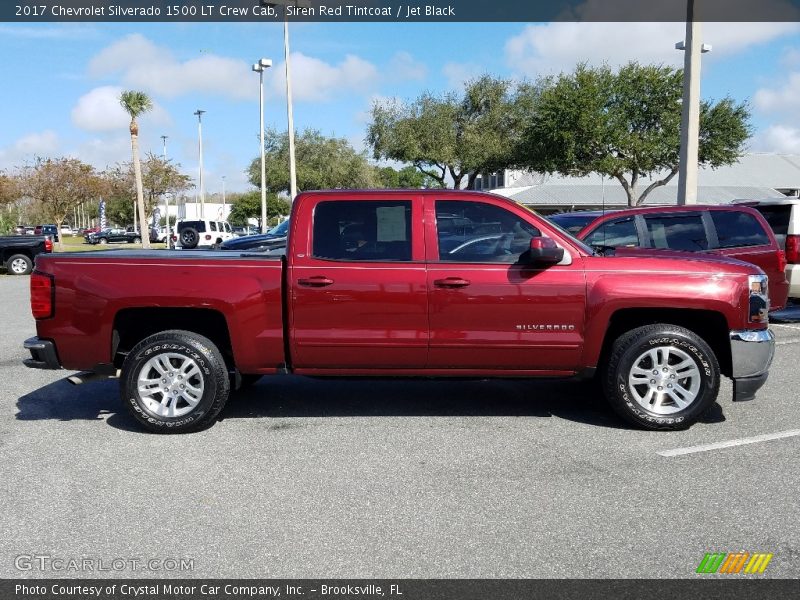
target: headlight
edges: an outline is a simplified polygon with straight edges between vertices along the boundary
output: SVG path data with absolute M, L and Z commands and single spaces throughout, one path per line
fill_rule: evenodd
M 768 277 L 765 275 L 748 275 L 749 299 L 749 323 L 768 323 L 769 300 L 768 295 Z

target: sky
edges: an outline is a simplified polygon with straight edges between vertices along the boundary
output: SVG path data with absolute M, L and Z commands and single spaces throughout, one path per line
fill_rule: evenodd
M 198 170 L 197 109 L 203 109 L 204 178 L 207 193 L 221 192 L 223 177 L 228 191 L 243 191 L 249 188 L 244 170 L 259 151 L 258 75 L 250 70 L 252 63 L 265 56 L 274 62 L 265 77 L 265 115 L 267 126 L 286 130 L 283 30 L 281 23 L 120 23 L 64 24 L 0 23 L 0 105 L 0 170 L 15 168 L 38 156 L 74 156 L 101 169 L 130 158 L 129 119 L 117 104 L 121 89 L 145 90 L 155 101 L 155 109 L 140 120 L 140 146 L 144 152 L 162 153 L 162 135 L 167 135 L 167 154 L 195 178 Z M 391 98 L 412 100 L 424 91 L 441 92 L 461 89 L 466 80 L 485 74 L 519 80 L 572 70 L 578 62 L 618 65 L 630 60 L 681 66 L 684 54 L 673 47 L 685 35 L 682 23 L 567 23 L 294 23 L 290 25 L 291 60 L 296 130 L 310 128 L 348 139 L 355 148 L 363 150 L 371 103 Z M 755 134 L 748 144 L 748 151 L 800 153 L 800 23 L 706 23 L 702 39 L 714 49 L 703 56 L 701 97 L 714 100 L 727 96 L 750 103 Z

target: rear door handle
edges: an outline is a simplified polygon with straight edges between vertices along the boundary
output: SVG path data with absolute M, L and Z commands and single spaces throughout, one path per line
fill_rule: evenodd
M 449 277 L 447 278 L 434 280 L 434 284 L 436 287 L 449 288 L 459 288 L 469 286 L 471 282 L 465 279 L 457 277 Z
M 298 284 L 303 286 L 312 287 L 323 287 L 328 286 L 334 283 L 333 280 L 324 276 L 315 276 L 308 278 L 298 279 Z

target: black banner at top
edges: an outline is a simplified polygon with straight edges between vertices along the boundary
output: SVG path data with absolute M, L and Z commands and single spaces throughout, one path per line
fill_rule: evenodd
M 800 0 L 451 0 L 54 0 L 4 0 L 0 5 L 0 21 L 37 22 L 41 21 L 82 22 L 100 21 L 207 22 L 272 22 L 281 20 L 323 22 L 534 22 L 557 21 L 616 22 L 684 22 L 691 3 L 695 20 L 710 22 L 777 22 L 800 21 Z

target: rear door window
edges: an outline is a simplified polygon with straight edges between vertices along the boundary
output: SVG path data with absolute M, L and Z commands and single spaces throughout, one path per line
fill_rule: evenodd
M 770 241 L 768 234 L 764 231 L 763 227 L 753 215 L 748 213 L 730 210 L 711 210 L 710 214 L 716 230 L 720 248 L 729 248 L 750 246 L 769 245 Z
M 313 255 L 318 258 L 353 261 L 410 261 L 412 257 L 411 201 L 378 200 L 366 201 L 322 201 L 315 207 L 313 229 Z
M 585 243 L 591 246 L 632 247 L 639 246 L 639 239 L 634 217 L 630 217 L 604 223 L 588 235 L 585 239 Z
M 676 214 L 648 215 L 644 217 L 651 241 L 652 247 L 660 249 L 667 249 L 683 251 L 700 251 L 709 249 L 709 243 L 701 216 L 698 212 L 689 214 Z
M 212 221 L 210 223 L 209 221 L 210 231 L 216 232 L 217 230 L 217 223 Z

